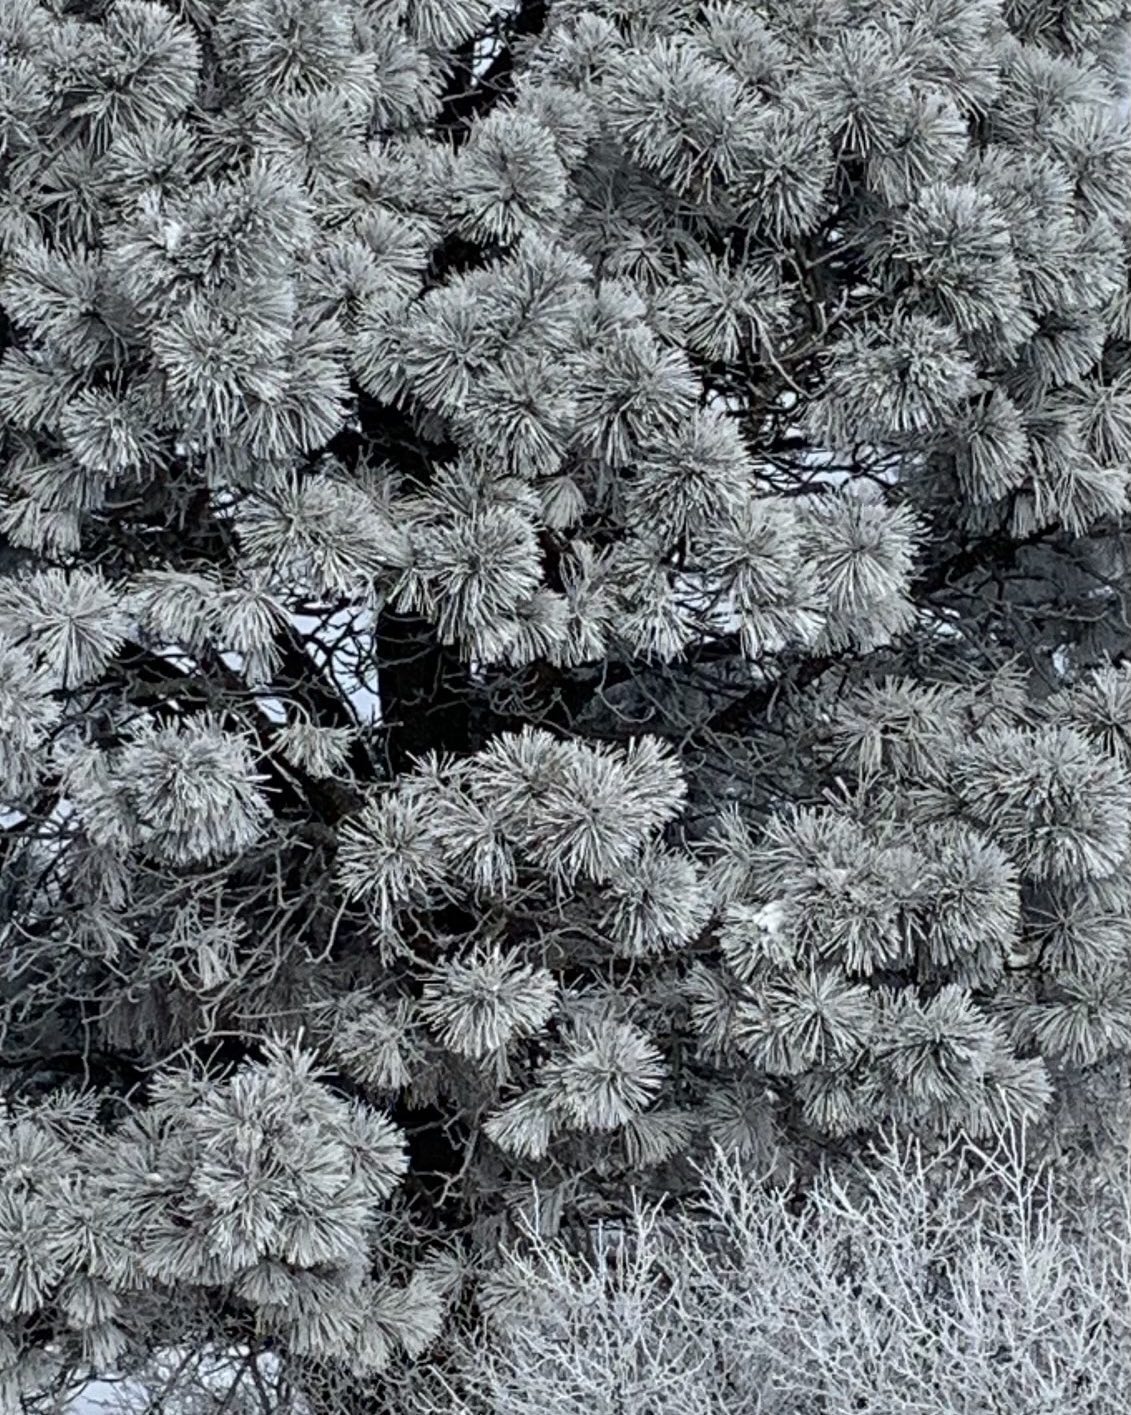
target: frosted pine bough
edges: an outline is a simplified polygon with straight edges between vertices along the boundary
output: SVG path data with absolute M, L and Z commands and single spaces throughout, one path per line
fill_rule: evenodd
M 0 552 L 0 762 L 6 1164 L 0 1184 L 0 1408 L 54 1410 L 72 1379 L 164 1345 L 243 1345 L 247 1401 L 266 1348 L 311 1407 L 405 1400 L 417 1356 L 457 1327 L 476 1277 L 538 1189 L 553 1195 L 551 1229 L 624 1210 L 629 1182 L 673 1198 L 695 1190 L 691 1161 L 714 1142 L 802 1187 L 823 1153 L 851 1153 L 884 1123 L 933 1136 L 1024 1122 L 1081 1164 L 1118 1128 L 1131 1031 L 1127 874 L 1131 708 L 1123 554 L 1131 423 L 1127 258 L 1131 156 L 1123 104 L 1127 14 L 1116 1 L 483 4 L 483 0 L 122 0 L 103 6 L 12 0 L 0 15 Z

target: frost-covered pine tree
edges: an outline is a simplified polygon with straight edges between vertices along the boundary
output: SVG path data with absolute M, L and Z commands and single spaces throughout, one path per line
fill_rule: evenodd
M 0 1411 L 55 1411 L 70 1380 L 164 1347 L 237 1346 L 247 1400 L 267 1399 L 263 1355 L 287 1390 L 398 1392 L 397 1373 L 440 1334 L 466 1275 L 534 1201 L 550 1228 L 619 1210 L 629 1180 L 676 1193 L 713 1142 L 781 1173 L 892 1123 L 926 1137 L 1026 1121 L 1057 1146 L 1096 1146 L 1119 1119 L 1131 1046 L 1131 633 L 1125 552 L 1131 455 L 1131 148 L 1124 77 L 1131 6 L 1106 0 L 7 0 L 0 8 L 0 1054 Z

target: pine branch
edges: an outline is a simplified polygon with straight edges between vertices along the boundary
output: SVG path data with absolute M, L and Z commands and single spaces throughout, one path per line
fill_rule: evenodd
M 136 706 L 149 708 L 157 717 L 176 722 L 195 710 L 218 710 L 234 729 L 246 729 L 250 723 L 262 754 L 263 767 L 269 777 L 269 789 L 280 810 L 329 827 L 357 804 L 355 792 L 315 778 L 291 763 L 282 769 L 271 748 L 280 729 L 258 713 L 236 711 L 235 704 L 250 697 L 248 689 L 236 673 L 213 656 L 203 677 L 130 640 L 107 671 L 117 670 L 127 687 L 127 701 Z M 313 678 L 313 668 L 294 642 L 289 646 L 291 670 L 298 670 L 294 681 L 307 687 Z M 333 703 L 335 713 L 353 723 L 340 701 L 327 692 L 322 697 L 322 705 Z M 355 754 L 358 765 L 372 770 L 366 757 Z
M 708 718 L 705 727 L 715 733 L 743 733 L 766 716 L 785 688 L 791 691 L 800 691 L 816 682 L 834 666 L 845 664 L 850 655 L 818 655 L 804 660 L 781 680 L 749 690 Z
M 472 121 L 504 102 L 514 89 L 515 41 L 539 35 L 549 15 L 549 0 L 521 0 L 516 13 L 506 18 L 500 26 L 500 48 L 481 75 L 474 77 L 471 64 L 474 41 L 467 41 L 457 57 L 444 96 L 437 124 L 441 130 L 451 132 L 457 141 L 466 133 Z
M 917 598 L 929 598 L 943 590 L 954 589 L 964 577 L 978 570 L 993 568 L 1003 570 L 1015 567 L 1025 549 L 1035 546 L 1053 543 L 1064 536 L 1064 530 L 1058 526 L 1040 528 L 1021 538 L 1000 534 L 980 538 L 931 566 L 912 581 L 912 590 Z

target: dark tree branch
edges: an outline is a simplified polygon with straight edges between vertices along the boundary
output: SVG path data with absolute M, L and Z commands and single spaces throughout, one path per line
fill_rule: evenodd
M 499 37 L 499 49 L 484 71 L 477 78 L 472 71 L 473 40 L 461 49 L 443 97 L 441 110 L 437 121 L 439 128 L 450 132 L 458 138 L 466 131 L 472 121 L 507 99 L 514 89 L 515 41 L 540 34 L 549 14 L 548 0 L 523 0 L 516 13 L 503 21 Z

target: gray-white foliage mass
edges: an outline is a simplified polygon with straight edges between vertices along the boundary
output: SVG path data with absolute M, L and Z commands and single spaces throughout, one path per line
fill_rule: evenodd
M 0 29 L 0 1412 L 54 1412 L 90 1372 L 150 1373 L 153 1352 L 238 1351 L 228 1410 L 411 1410 L 423 1355 L 457 1351 L 482 1282 L 538 1194 L 563 1236 L 626 1213 L 630 1188 L 674 1204 L 699 1191 L 696 1162 L 719 1144 L 745 1169 L 805 1193 L 821 1164 L 851 1160 L 885 1126 L 929 1146 L 1027 1128 L 1048 1158 L 1093 1165 L 1125 1122 L 1131 1034 L 1131 673 L 1126 539 L 1131 458 L 1131 132 L 1127 101 L 1129 7 L 1115 0 L 4 0 Z M 500 1365 L 481 1378 L 482 1411 L 512 1414 Z

